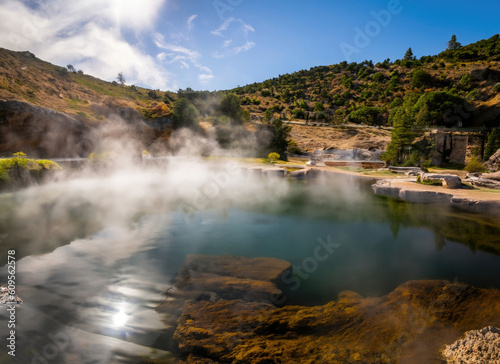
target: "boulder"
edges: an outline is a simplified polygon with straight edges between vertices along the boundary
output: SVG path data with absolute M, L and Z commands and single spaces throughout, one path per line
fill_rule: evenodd
M 500 189 L 500 180 L 496 179 L 500 177 L 499 173 L 486 173 L 484 174 L 479 175 L 481 176 L 476 176 L 472 174 L 468 174 L 466 180 L 467 182 L 473 186 L 494 189 Z M 492 178 L 487 178 L 491 176 Z
M 481 364 L 500 364 L 500 328 L 489 326 L 479 330 L 472 330 L 465 333 L 463 337 L 452 344 L 445 347 L 443 354 L 448 364 L 470 363 Z
M 462 188 L 462 183 L 461 178 L 455 175 L 443 174 L 424 173 L 420 173 L 420 178 L 422 182 L 431 181 L 437 181 L 441 182 L 442 186 L 451 189 L 455 189 Z
M 398 173 L 402 173 L 407 174 L 411 172 L 416 173 L 423 172 L 422 168 L 418 167 L 403 167 L 393 166 L 389 166 L 388 169 L 392 172 Z
M 491 180 L 500 181 L 500 170 L 499 172 L 489 173 L 483 173 L 479 176 L 482 178 L 488 179 Z

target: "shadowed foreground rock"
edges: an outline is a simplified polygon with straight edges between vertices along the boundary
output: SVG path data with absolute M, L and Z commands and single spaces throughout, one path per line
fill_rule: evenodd
M 185 298 L 182 313 L 178 321 L 174 338 L 184 356 L 183 362 L 188 363 L 418 363 L 442 363 L 443 358 L 441 352 L 446 344 L 450 344 L 467 331 L 500 324 L 500 291 L 492 289 L 482 289 L 461 284 L 438 281 L 411 281 L 401 285 L 388 295 L 381 297 L 363 297 L 351 291 L 342 292 L 336 301 L 317 307 L 287 306 L 278 309 L 267 299 L 258 301 L 249 299 L 252 295 L 244 295 L 242 299 L 233 299 L 226 289 L 225 278 L 217 284 L 210 280 L 211 287 L 219 291 L 218 295 Z M 196 277 L 205 276 L 213 267 L 221 278 L 230 273 L 230 264 L 220 266 L 217 262 L 218 257 L 196 256 L 188 260 L 189 272 L 195 272 L 196 290 L 201 282 Z M 233 268 L 251 267 L 243 258 L 236 258 Z M 161 306 L 159 311 L 168 312 L 170 306 L 168 302 Z M 201 264 L 201 270 L 193 269 L 197 262 Z M 189 285 L 190 279 L 181 278 L 184 283 Z M 180 277 L 187 277 L 181 270 Z M 229 299 L 221 298 L 228 293 Z M 244 273 L 252 279 L 251 274 Z
M 458 340 L 452 344 L 447 346 L 443 353 L 446 358 L 447 362 L 451 364 L 460 363 L 491 364 L 500 364 L 500 329 L 490 326 L 489 326 L 479 330 L 474 330 L 466 332 L 462 339 Z

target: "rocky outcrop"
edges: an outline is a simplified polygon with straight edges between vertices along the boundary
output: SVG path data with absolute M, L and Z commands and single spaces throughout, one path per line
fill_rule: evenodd
M 461 178 L 455 175 L 445 174 L 424 173 L 420 173 L 420 180 L 423 182 L 436 182 L 440 183 L 444 187 L 452 189 L 462 188 L 462 183 Z
M 0 153 L 10 153 L 18 151 L 22 151 L 31 156 L 38 156 L 47 158 L 88 156 L 96 144 L 96 137 L 88 127 L 72 116 L 49 109 L 36 106 L 29 103 L 17 101 L 0 101 Z
M 412 203 L 439 204 L 444 204 L 449 206 L 454 209 L 464 212 L 467 212 L 483 214 L 494 216 L 500 216 L 500 201 L 489 201 L 485 200 L 479 201 L 471 199 L 455 197 L 451 194 L 439 192 L 416 189 L 415 190 L 402 188 L 391 184 L 391 180 L 380 180 L 371 186 L 375 194 Z
M 485 164 L 488 169 L 488 170 L 492 172 L 499 171 L 500 167 L 500 149 L 498 149 L 488 160 Z
M 464 337 L 447 346 L 443 352 L 443 354 L 448 364 L 470 363 L 481 364 L 500 364 L 500 328 L 489 326 L 479 330 L 472 330 L 465 333 Z
M 350 363 L 438 362 L 442 359 L 441 352 L 445 345 L 457 340 L 464 332 L 490 325 L 497 327 L 500 323 L 500 291 L 473 287 L 463 284 L 444 281 L 411 281 L 403 284 L 384 297 L 364 297 L 350 290 L 340 293 L 337 300 L 316 307 L 292 306 L 278 307 L 268 295 L 276 294 L 284 274 L 290 274 L 291 264 L 275 258 L 250 258 L 223 256 L 190 255 L 180 270 L 175 285 L 175 291 L 169 292 L 167 300 L 157 308 L 159 312 L 169 316 L 177 309 L 176 321 L 171 321 L 176 327 L 174 338 L 183 354 L 180 363 Z

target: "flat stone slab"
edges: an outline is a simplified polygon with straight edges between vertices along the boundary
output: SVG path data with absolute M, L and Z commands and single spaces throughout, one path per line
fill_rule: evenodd
M 390 182 L 386 180 L 382 180 L 371 186 L 375 194 L 401 200 L 412 203 L 422 203 L 426 204 L 439 203 L 450 203 L 453 195 L 445 193 L 432 191 L 418 190 L 413 190 L 403 189 L 399 187 L 395 187 L 391 186 Z

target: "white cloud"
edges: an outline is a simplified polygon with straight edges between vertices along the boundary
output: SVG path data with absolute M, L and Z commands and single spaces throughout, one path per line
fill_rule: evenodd
M 18 0 L 3 0 L 0 9 L 0 46 L 15 50 L 30 50 L 40 58 L 61 65 L 70 63 L 88 73 L 109 80 L 114 79 L 119 71 L 123 71 L 129 83 L 134 83 L 162 89 L 173 87 L 169 83 L 170 76 L 157 64 L 155 58 L 150 56 L 139 47 L 130 43 L 124 36 L 124 32 L 131 31 L 137 35 L 153 28 L 161 8 L 167 0 L 148 0 L 147 5 L 141 0 L 103 0 L 69 1 L 56 0 L 48 2 L 38 2 L 39 6 L 31 7 Z
M 192 15 L 188 18 L 187 23 L 187 27 L 189 31 L 192 31 L 194 29 L 194 25 L 193 22 L 197 17 L 199 15 L 195 14 L 193 15 Z
M 247 24 L 242 20 L 231 17 L 222 23 L 218 29 L 211 31 L 211 34 L 224 38 L 226 38 L 221 47 L 221 52 L 217 51 L 213 54 L 213 57 L 218 58 L 222 58 L 229 55 L 234 55 L 249 50 L 255 46 L 255 42 L 249 40 L 249 34 L 255 32 L 255 30 L 252 26 Z
M 199 81 L 202 83 L 207 83 L 213 79 L 214 77 L 214 75 L 210 74 L 200 74 L 198 77 Z

